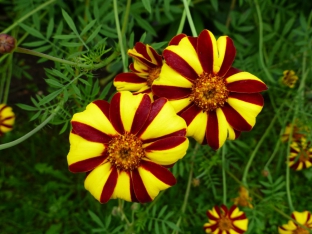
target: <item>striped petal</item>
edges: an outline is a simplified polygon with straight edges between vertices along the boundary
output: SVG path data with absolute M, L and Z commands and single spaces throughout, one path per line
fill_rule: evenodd
M 189 142 L 186 137 L 180 136 L 173 136 L 171 137 L 163 138 L 148 144 L 142 145 L 145 150 L 146 157 L 153 162 L 158 164 L 161 165 L 170 165 L 174 164 L 177 160 L 182 158 L 186 153 L 187 147 L 188 149 Z
M 131 194 L 131 186 L 133 187 L 132 182 L 131 184 L 130 172 L 122 171 L 118 171 L 118 177 L 116 185 L 114 190 L 111 196 L 111 199 L 114 199 L 119 198 L 128 201 L 137 201 L 135 196 Z
M 137 91 L 142 88 L 142 87 L 147 86 L 147 80 L 141 77 L 134 73 L 129 72 L 127 73 L 121 73 L 119 74 L 115 77 L 113 85 L 116 87 L 117 91 Z
M 133 49 L 129 49 L 128 52 L 129 55 L 135 59 L 140 61 L 140 62 L 145 64 L 148 66 L 152 67 L 157 66 L 161 66 L 162 62 L 162 58 L 161 57 L 151 46 L 143 44 L 144 43 L 138 42 L 137 42 L 134 47 Z
M 5 104 L 0 104 L 0 136 L 3 134 L 12 130 L 15 120 L 15 115 L 12 110 L 13 109 Z

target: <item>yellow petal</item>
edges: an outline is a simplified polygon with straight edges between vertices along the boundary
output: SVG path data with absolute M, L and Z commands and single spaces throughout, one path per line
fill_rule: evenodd
M 131 201 L 130 184 L 130 178 L 129 174 L 123 171 L 120 171 L 118 177 L 117 184 L 111 198 L 113 199 L 118 198 L 120 198 L 127 201 Z
M 250 80 L 254 80 L 258 81 L 262 83 L 265 83 L 257 77 L 248 72 L 240 72 L 238 73 L 237 73 L 227 78 L 226 77 L 226 81 L 227 83 L 231 83 L 237 81 L 246 80 L 246 79 Z
M 186 98 L 177 100 L 170 100 L 170 103 L 173 107 L 176 113 L 180 112 L 182 110 L 190 104 L 191 102 L 189 97 Z
M 248 219 L 245 219 L 241 220 L 237 220 L 233 222 L 233 226 L 234 225 L 239 228 L 245 231 L 247 230 L 248 224 Z
M 308 211 L 299 212 L 295 211 L 294 210 L 293 214 L 295 218 L 295 220 L 299 223 L 303 225 L 306 223 L 309 213 Z
M 206 112 L 202 112 L 202 110 L 193 120 L 187 128 L 187 136 L 190 136 L 194 138 L 197 142 L 202 143 L 204 139 L 206 131 L 207 121 L 208 117 Z

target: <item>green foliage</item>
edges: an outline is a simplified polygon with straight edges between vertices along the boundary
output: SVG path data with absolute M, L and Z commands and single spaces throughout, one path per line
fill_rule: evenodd
M 312 141 L 312 81 L 311 76 L 312 52 L 311 1 L 269 0 L 260 1 L 242 0 L 237 1 L 197 0 L 190 1 L 190 12 L 198 33 L 206 27 L 217 36 L 228 35 L 233 39 L 237 52 L 233 67 L 250 72 L 268 84 L 269 90 L 263 94 L 265 105 L 252 131 L 244 133 L 235 141 L 227 141 L 225 149 L 225 162 L 222 166 L 222 150 L 214 151 L 207 146 L 197 147 L 195 141 L 191 140 L 187 155 L 170 169 L 177 179 L 177 185 L 160 193 L 154 201 L 148 204 L 137 204 L 112 200 L 105 204 L 99 204 L 83 187 L 84 175 L 73 174 L 68 171 L 66 158 L 69 148 L 68 137 L 72 115 L 81 111 L 91 102 L 98 99 L 109 101 L 114 93 L 113 78 L 122 71 L 126 71 L 131 60 L 126 53 L 139 41 L 151 45 L 160 53 L 176 33 L 184 33 L 191 36 L 191 28 L 187 20 L 178 32 L 184 10 L 182 1 L 170 0 L 141 0 L 117 1 L 118 10 L 114 13 L 113 1 L 106 0 L 80 1 L 50 1 L 49 5 L 40 8 L 49 1 L 37 0 L 25 0 L 13 1 L 1 0 L 0 4 L 3 13 L 0 28 L 15 37 L 19 46 L 37 52 L 38 57 L 18 53 L 0 56 L 0 103 L 6 102 L 13 107 L 17 117 L 14 130 L 0 138 L 0 146 L 24 136 L 53 114 L 52 120 L 39 132 L 16 147 L 0 150 L 1 167 L 0 172 L 0 227 L 1 233 L 103 233 L 204 233 L 202 228 L 207 219 L 205 211 L 223 203 L 223 189 L 222 168 L 226 170 L 227 206 L 232 205 L 242 181 L 246 167 L 252 155 L 255 155 L 247 174 L 249 192 L 254 208 L 242 208 L 249 219 L 248 234 L 277 233 L 277 227 L 287 222 L 286 216 L 292 212 L 287 191 L 288 184 L 293 205 L 296 211 L 308 210 L 312 212 L 312 200 L 310 188 L 312 181 L 312 168 L 302 171 L 286 170 L 286 161 L 289 154 L 289 143 L 280 143 L 280 138 L 288 124 L 299 120 L 308 141 Z M 279 82 L 284 70 L 294 70 L 300 79 L 293 90 Z M 115 16 L 119 18 L 121 28 L 117 30 Z M 127 60 L 122 63 L 122 54 Z M 190 184 L 189 194 L 185 191 Z

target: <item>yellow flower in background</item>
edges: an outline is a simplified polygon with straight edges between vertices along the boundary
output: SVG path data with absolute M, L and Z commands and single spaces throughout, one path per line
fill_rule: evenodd
M 288 141 L 291 130 L 292 127 L 292 141 L 299 141 L 302 137 L 306 137 L 306 134 L 310 132 L 309 127 L 304 125 L 300 124 L 298 120 L 296 120 L 294 124 L 288 124 L 285 128 L 284 134 L 283 134 L 281 138 L 282 142 L 286 142 Z
M 133 57 L 133 63 L 131 63 L 129 67 L 132 72 L 121 73 L 116 76 L 113 83 L 117 90 L 118 91 L 131 91 L 137 93 L 145 93 L 149 94 L 152 99 L 151 86 L 154 80 L 158 78 L 163 63 L 162 56 L 157 53 L 151 46 L 142 43 L 137 41 L 134 48 L 128 50 L 129 56 Z
M 207 144 L 215 150 L 220 148 L 224 143 L 226 139 L 234 140 L 239 136 L 241 131 L 250 131 L 256 123 L 256 117 L 262 109 L 264 102 L 260 92 L 267 90 L 267 86 L 258 78 L 250 73 L 238 70 L 232 66 L 236 53 L 233 41 L 228 36 L 222 36 L 217 40 L 211 32 L 207 30 L 203 30 L 198 37 L 189 37 L 182 34 L 177 36 L 170 42 L 168 47 L 164 50 L 163 55 L 165 62 L 162 68 L 158 79 L 154 81 L 152 88 L 153 94 L 158 97 L 164 97 L 168 99 L 180 116 L 184 118 L 187 124 L 187 136 L 195 137 L 195 140 L 201 144 Z
M 215 206 L 212 210 L 208 210 L 207 213 L 207 217 L 208 215 L 209 222 L 204 224 L 204 229 L 206 233 L 219 234 L 241 234 L 246 232 L 247 230 L 248 224 L 248 220 L 244 212 L 240 211 L 238 207 L 234 205 L 228 210 L 226 206 L 225 205 L 221 205 L 221 207 Z
M 292 220 L 289 220 L 288 223 L 281 226 L 278 229 L 279 234 L 310 234 L 310 231 L 312 231 L 312 216 L 310 212 L 309 211 L 297 212 L 299 211 L 294 211 L 291 216 L 292 218 L 293 219 L 297 221 L 300 224 L 306 227 L 306 229 L 302 227 L 301 227 Z
M 12 110 L 13 109 L 5 104 L 0 104 L 0 136 L 4 135 L 3 134 L 12 130 L 15 120 L 15 115 Z
M 300 142 L 296 141 L 292 142 L 290 147 L 289 166 L 291 168 L 295 170 L 300 170 L 308 168 L 312 166 L 312 147 L 310 142 L 307 142 L 306 138 L 301 138 Z
M 239 206 L 253 208 L 253 205 L 251 203 L 252 199 L 253 198 L 249 197 L 249 193 L 247 189 L 243 186 L 240 186 L 239 191 L 239 196 L 236 198 L 234 198 L 234 204 Z
M 294 87 L 298 79 L 298 77 L 294 71 L 292 70 L 285 70 L 283 73 L 283 77 L 281 77 L 281 82 L 282 84 L 291 88 L 295 88 Z
M 167 99 L 161 97 L 152 103 L 150 97 L 146 94 L 140 94 L 134 95 L 126 90 L 115 94 L 110 103 L 102 100 L 95 101 L 88 105 L 85 111 L 75 114 L 71 120 L 72 128 L 70 135 L 70 150 L 67 158 L 70 172 L 88 172 L 84 184 L 86 189 L 100 202 L 104 203 L 111 199 L 119 198 L 129 201 L 144 203 L 152 201 L 160 191 L 168 188 L 176 183 L 176 179 L 167 168 L 171 166 L 186 154 L 189 142 L 186 136 L 186 123 L 181 117 L 177 115 Z

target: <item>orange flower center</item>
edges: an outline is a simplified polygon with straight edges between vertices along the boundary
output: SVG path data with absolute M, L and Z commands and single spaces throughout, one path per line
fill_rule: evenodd
M 304 150 L 302 149 L 299 154 L 299 160 L 300 162 L 304 162 L 309 161 L 309 154 L 308 150 Z
M 202 109 L 204 112 L 213 111 L 223 106 L 228 98 L 229 92 L 226 87 L 224 80 L 220 77 L 211 75 L 212 74 L 204 73 L 195 81 L 195 83 L 192 88 L 192 92 L 190 96 L 191 101 L 195 102 L 195 105 Z
M 218 226 L 221 231 L 228 231 L 232 229 L 233 229 L 233 225 L 231 220 L 227 217 L 225 216 L 221 216 L 221 218 L 218 223 Z
M 142 141 L 135 136 L 135 135 L 128 133 L 126 133 L 126 134 L 115 137 L 109 142 L 108 149 L 108 161 L 114 166 L 118 169 L 121 170 L 127 171 L 136 169 L 139 165 L 142 157 L 146 156 L 142 147 Z
M 307 230 L 301 227 L 298 227 L 297 229 L 293 231 L 293 234 L 308 234 L 311 233 Z
M 147 84 L 150 88 L 151 87 L 154 80 L 159 77 L 160 71 L 161 71 L 161 67 L 157 67 L 149 69 L 149 74 L 147 78 Z

